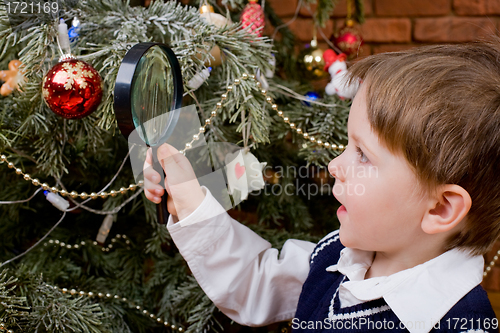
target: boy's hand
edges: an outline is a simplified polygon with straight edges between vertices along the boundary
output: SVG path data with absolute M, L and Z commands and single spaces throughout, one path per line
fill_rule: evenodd
M 200 186 L 189 160 L 172 146 L 168 144 L 164 144 L 158 148 L 158 158 L 165 172 L 165 187 L 168 193 L 167 204 L 167 208 L 169 212 L 174 218 L 174 222 L 183 219 L 192 213 L 201 203 L 205 196 Z M 149 148 L 144 166 L 144 184 L 145 194 L 148 199 L 155 203 L 159 203 L 164 192 L 164 188 L 159 183 L 161 177 L 152 167 L 152 150 Z

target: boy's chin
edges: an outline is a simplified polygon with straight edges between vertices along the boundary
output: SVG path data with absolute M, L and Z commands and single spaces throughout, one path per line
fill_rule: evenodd
M 356 243 L 352 236 L 343 230 L 342 225 L 341 225 L 339 229 L 339 239 L 342 245 L 346 247 L 353 248 L 355 247 Z
M 341 226 L 339 230 L 339 239 L 341 243 L 344 247 L 366 251 L 373 251 L 371 250 L 366 248 L 366 244 L 360 243 L 359 237 L 356 237 L 356 235 L 349 232 L 346 232 Z

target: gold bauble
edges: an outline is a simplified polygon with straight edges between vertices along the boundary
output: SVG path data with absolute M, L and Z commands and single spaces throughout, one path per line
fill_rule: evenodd
M 203 4 L 200 8 L 200 12 L 201 14 L 206 13 L 214 13 L 214 11 L 213 6 L 212 6 L 208 4 Z
M 325 63 L 323 57 L 324 50 L 318 47 L 310 47 L 303 50 L 299 55 L 299 59 L 298 59 L 300 67 L 304 72 L 308 79 L 314 80 L 318 80 L 326 77 L 328 74 L 324 69 Z
M 228 25 L 232 24 L 231 20 L 220 14 L 214 13 L 212 6 L 208 5 L 203 5 L 200 9 L 200 17 L 204 20 L 209 24 L 216 26 L 218 28 L 222 28 Z M 215 44 L 210 51 L 210 55 L 214 58 L 207 59 L 204 64 L 207 67 L 211 66 L 212 67 L 221 65 L 222 62 L 225 58 L 219 47 Z M 200 60 L 203 54 L 198 54 L 197 56 Z
M 207 67 L 212 66 L 219 66 L 225 58 L 224 54 L 223 54 L 220 49 L 216 44 L 210 51 L 211 56 L 212 56 L 216 59 L 212 59 L 212 58 L 206 60 L 204 64 Z

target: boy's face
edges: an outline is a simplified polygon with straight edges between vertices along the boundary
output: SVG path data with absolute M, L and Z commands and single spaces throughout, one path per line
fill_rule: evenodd
M 328 167 L 332 176 L 336 178 L 333 190 L 334 195 L 342 205 L 337 213 L 340 223 L 340 239 L 344 246 L 369 251 L 378 251 L 390 253 L 399 252 L 411 247 L 412 243 L 417 242 L 424 234 L 420 225 L 426 209 L 426 202 L 418 193 L 419 186 L 415 175 L 403 156 L 396 156 L 380 143 L 378 137 L 372 130 L 367 117 L 367 111 L 365 101 L 365 84 L 361 86 L 353 101 L 348 120 L 348 145 L 343 153 L 331 161 Z

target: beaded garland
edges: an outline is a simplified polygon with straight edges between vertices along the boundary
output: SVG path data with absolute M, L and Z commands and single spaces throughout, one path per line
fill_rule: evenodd
M 171 323 L 167 320 L 162 319 L 159 315 L 155 314 L 148 310 L 127 299 L 126 297 L 122 297 L 116 294 L 96 292 L 88 291 L 89 292 L 74 289 L 62 288 L 47 284 L 45 285 L 66 294 L 68 293 L 73 296 L 86 296 L 91 298 L 95 297 L 116 300 L 126 303 L 132 308 L 134 308 L 139 311 L 144 315 L 173 330 L 177 330 L 179 332 L 183 332 L 186 330 L 182 327 Z M 77 244 L 68 244 L 56 239 L 52 239 L 44 243 L 44 247 L 51 245 L 59 246 L 66 249 L 78 249 L 88 244 L 87 242 L 83 241 Z M 114 238 L 111 239 L 111 243 L 115 243 L 121 239 L 125 240 L 126 245 L 132 244 L 126 235 L 117 234 Z M 106 247 L 101 248 L 103 252 L 108 252 L 113 248 L 113 244 L 110 244 Z M 0 323 L 0 332 L 6 329 L 5 323 Z M 13 329 L 8 329 L 5 333 L 14 333 Z M 95 241 L 91 243 L 96 246 L 99 244 Z
M 128 188 L 123 187 L 118 190 L 113 190 L 106 192 L 93 193 L 88 194 L 84 192 L 80 193 L 72 191 L 61 190 L 55 187 L 51 187 L 46 183 L 42 183 L 37 179 L 32 177 L 21 169 L 16 167 L 14 163 L 9 161 L 3 153 L 0 157 L 0 164 L 6 163 L 9 168 L 15 170 L 16 174 L 20 175 L 27 181 L 31 181 L 34 186 L 39 186 L 46 190 L 66 196 L 84 199 L 88 198 L 93 199 L 101 198 L 105 199 L 109 196 L 114 197 L 119 194 L 124 194 L 130 191 L 134 191 L 139 187 L 143 186 L 144 182 L 140 181 L 136 184 L 130 184 Z M 172 324 L 138 305 L 118 295 L 80 291 L 48 285 L 53 288 L 72 295 L 116 299 L 126 303 L 140 311 L 145 315 L 170 328 L 183 333 L 184 328 Z M 290 128 L 305 139 L 318 146 L 337 151 L 342 151 L 346 148 L 342 145 L 331 144 L 315 138 L 296 126 L 282 111 L 278 110 L 278 105 L 274 103 L 272 97 L 268 96 L 266 89 L 260 89 L 260 93 L 266 97 L 266 101 L 277 113 Z M 223 101 L 227 99 L 228 95 L 233 89 L 233 85 L 227 85 L 226 92 L 221 95 L 221 101 L 216 103 L 216 108 L 211 113 L 210 117 L 205 120 L 205 124 L 199 128 L 198 134 L 194 134 L 192 140 L 185 144 L 185 148 L 179 152 L 185 154 L 186 150 L 192 148 L 193 142 L 199 139 L 200 134 L 204 133 L 207 126 L 211 124 L 213 118 L 217 116 L 217 110 L 223 109 Z M 87 244 L 83 241 L 79 244 L 66 244 L 58 240 L 50 240 L 44 244 L 44 247 L 54 244 L 62 248 L 71 249 L 77 249 Z M 243 73 L 241 79 L 234 79 L 234 85 L 239 85 L 242 80 L 253 79 L 257 88 L 261 88 L 261 83 L 257 81 L 255 75 Z M 113 243 L 120 238 L 126 239 L 126 244 L 131 244 L 125 235 L 117 235 L 110 241 Z M 114 246 L 110 244 L 106 247 L 102 247 L 102 252 L 109 252 Z M 4 323 L 0 323 L 0 332 L 6 329 Z M 6 333 L 14 333 L 13 329 L 8 329 Z M 93 245 L 99 244 L 94 241 Z
M 124 297 L 122 297 L 116 294 L 107 293 L 103 293 L 99 292 L 97 293 L 90 291 L 89 292 L 73 289 L 61 288 L 57 286 L 53 286 L 46 284 L 47 286 L 60 291 L 65 294 L 68 293 L 73 296 L 87 296 L 91 298 L 96 297 L 100 298 L 104 298 L 116 300 L 126 303 L 131 307 L 139 311 L 144 315 L 150 318 L 155 320 L 159 323 L 174 330 L 176 330 L 180 332 L 184 332 L 184 328 L 171 323 L 163 319 L 159 316 L 153 313 L 139 305 L 138 305 Z
M 56 187 L 51 187 L 46 183 L 42 183 L 37 179 L 32 177 L 21 169 L 16 167 L 13 163 L 9 161 L 5 155 L 0 155 L 0 164 L 7 163 L 8 168 L 15 169 L 16 174 L 21 175 L 27 181 L 31 181 L 34 186 L 39 186 L 46 190 L 66 196 L 69 196 L 74 199 L 78 198 L 85 199 L 89 198 L 94 199 L 100 198 L 105 199 L 109 196 L 114 197 L 119 194 L 125 194 L 129 191 L 135 191 L 137 187 L 141 187 L 145 184 L 142 180 L 135 184 L 130 184 L 128 188 L 123 187 L 118 190 L 112 190 L 108 192 L 103 191 L 98 193 L 93 192 L 89 194 L 85 192 L 79 193 L 72 191 L 61 190 Z M 277 113 L 290 128 L 305 139 L 318 146 L 337 151 L 342 151 L 346 148 L 342 145 L 331 144 L 318 139 L 299 128 L 280 110 L 278 110 L 278 105 L 274 103 L 272 97 L 268 96 L 265 89 L 260 90 L 262 95 L 266 96 L 266 101 Z M 210 117 L 205 120 L 205 124 L 199 128 L 198 134 L 194 134 L 192 140 L 185 144 L 185 148 L 179 152 L 185 154 L 185 150 L 192 148 L 193 142 L 199 139 L 200 134 L 204 133 L 207 126 L 211 124 L 213 118 L 217 116 L 217 111 L 223 107 L 223 101 L 227 99 L 228 95 L 233 89 L 233 85 L 227 85 L 226 92 L 221 95 L 221 101 L 216 103 L 216 108 L 211 113 Z M 241 79 L 234 79 L 234 85 L 239 85 L 242 80 L 250 79 L 254 80 L 256 87 L 260 89 L 261 83 L 256 79 L 255 75 L 243 73 Z
M 46 247 L 51 245 L 60 247 L 68 250 L 75 249 L 79 249 L 84 246 L 90 244 L 90 242 L 81 241 L 80 243 L 72 244 L 68 244 L 61 241 L 57 239 L 51 239 L 42 245 Z M 129 244 L 130 246 L 131 242 L 126 235 L 117 234 L 116 236 L 111 239 L 111 243 L 106 246 L 101 247 L 102 252 L 110 252 L 114 248 L 113 244 L 117 242 L 118 240 L 123 239 L 126 245 L 127 245 L 127 249 L 130 249 Z M 99 243 L 97 241 L 93 241 L 91 244 L 98 247 Z
M 499 249 L 493 258 L 485 269 L 484 274 L 483 272 L 483 277 L 486 277 L 489 272 L 491 271 L 492 267 L 494 267 L 500 255 L 500 251 Z

